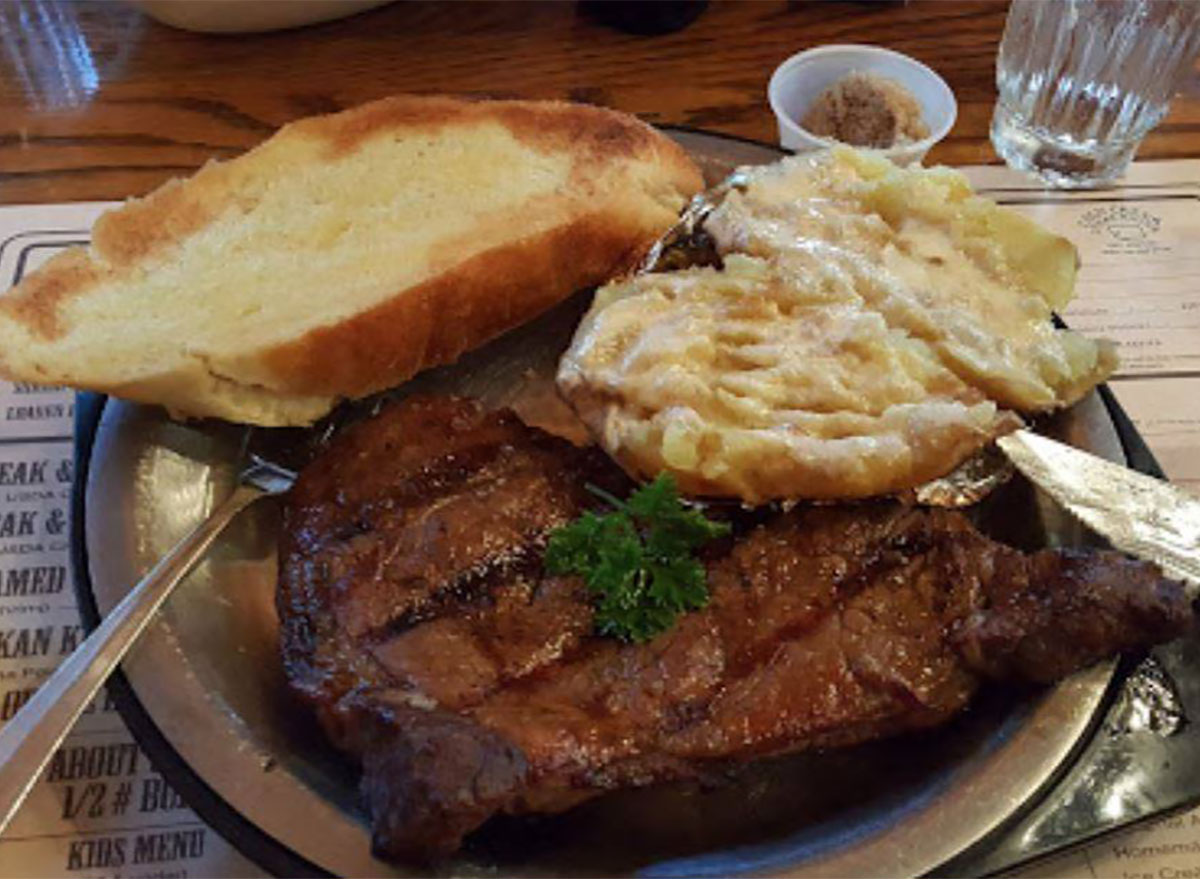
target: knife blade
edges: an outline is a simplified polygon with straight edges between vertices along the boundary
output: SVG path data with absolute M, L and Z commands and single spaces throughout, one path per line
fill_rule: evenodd
M 1156 562 L 1167 575 L 1184 581 L 1193 597 L 1200 588 L 1200 500 L 1178 487 L 1027 430 L 1019 430 L 998 439 L 996 445 L 1022 474 L 1118 549 L 1136 557 Z

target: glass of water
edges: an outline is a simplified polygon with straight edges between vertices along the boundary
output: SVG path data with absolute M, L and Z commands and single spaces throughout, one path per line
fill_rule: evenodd
M 991 127 L 991 143 L 1010 166 L 1035 173 L 1050 185 L 1077 188 L 1103 185 L 1122 175 L 1143 136 L 1164 118 L 1170 98 L 1200 52 L 1200 0 L 1012 0 L 997 61 L 998 98 Z

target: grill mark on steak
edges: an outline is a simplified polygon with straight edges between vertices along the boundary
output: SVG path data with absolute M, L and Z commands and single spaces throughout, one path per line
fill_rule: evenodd
M 810 748 L 844 745 L 941 723 L 963 708 L 984 679 L 1048 682 L 1117 651 L 1170 639 L 1190 625 L 1191 611 L 1179 585 L 1163 579 L 1154 567 L 1110 552 L 1045 551 L 1028 555 L 983 537 L 961 515 L 885 503 L 746 516 L 735 536 L 704 548 L 711 602 L 647 644 L 635 645 L 594 637 L 587 591 L 579 579 L 548 577 L 539 561 L 548 531 L 594 504 L 587 481 L 623 496 L 631 485 L 610 461 L 459 399 L 409 399 L 352 429 L 301 475 L 285 509 L 279 597 L 284 665 L 294 687 L 310 701 L 335 744 L 361 757 L 376 849 L 386 856 L 423 859 L 451 852 L 469 832 L 496 812 L 557 811 L 610 789 L 713 774 L 752 758 Z
M 486 557 L 427 593 L 380 624 L 358 633 L 365 643 L 378 643 L 397 636 L 416 625 L 436 619 L 451 609 L 460 609 L 463 604 L 490 603 L 493 590 L 514 579 L 535 575 L 541 566 L 541 556 L 546 542 L 544 530 L 538 529 L 532 533 L 520 535 L 520 542 L 491 557 Z M 373 579 L 378 580 L 383 577 L 383 572 L 377 572 Z

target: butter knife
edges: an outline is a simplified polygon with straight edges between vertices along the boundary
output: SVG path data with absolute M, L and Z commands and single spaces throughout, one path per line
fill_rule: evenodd
M 995 444 L 1022 474 L 1116 548 L 1138 558 L 1156 562 L 1167 575 L 1184 581 L 1193 595 L 1200 589 L 1200 500 L 1178 487 L 1027 430 L 1019 430 L 998 439 Z

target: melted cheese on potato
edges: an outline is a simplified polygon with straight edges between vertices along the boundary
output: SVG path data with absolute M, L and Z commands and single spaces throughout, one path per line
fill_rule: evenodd
M 724 257 L 724 267 L 645 275 L 601 289 L 560 366 L 559 386 L 606 449 L 633 473 L 647 477 L 668 469 L 688 493 L 739 497 L 748 502 L 785 498 L 850 498 L 897 492 L 944 474 L 993 437 L 1020 423 L 1015 413 L 1042 411 L 1071 402 L 1107 374 L 1114 364 L 1111 348 L 1052 326 L 1050 309 L 1070 299 L 1076 256 L 1070 243 L 972 193 L 961 176 L 945 169 L 902 170 L 868 154 L 839 150 L 750 171 L 749 186 L 730 195 L 705 224 Z

